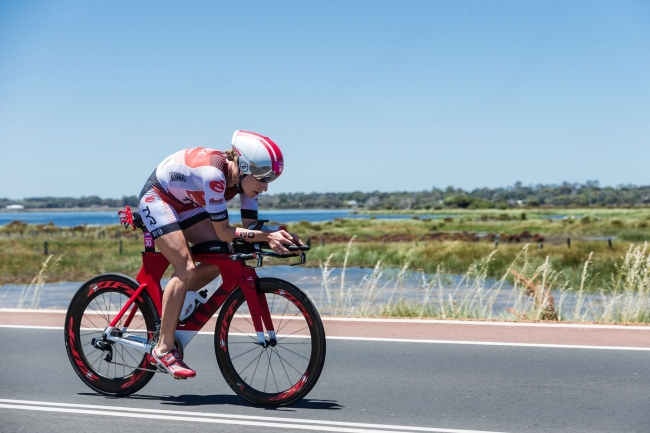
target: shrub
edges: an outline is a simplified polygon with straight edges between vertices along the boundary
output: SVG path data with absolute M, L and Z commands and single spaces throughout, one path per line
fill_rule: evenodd
M 615 219 L 616 220 L 612 220 L 611 223 L 612 227 L 617 228 L 624 228 L 625 226 L 625 225 L 621 220 Z

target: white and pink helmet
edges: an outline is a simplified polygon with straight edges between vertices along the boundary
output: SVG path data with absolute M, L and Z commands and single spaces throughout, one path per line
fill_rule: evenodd
M 251 175 L 258 180 L 266 182 L 270 182 L 279 177 L 283 170 L 283 156 L 279 148 L 270 138 L 254 133 L 241 130 L 234 131 L 232 142 L 232 147 L 239 157 L 239 163 L 240 173 L 246 175 Z

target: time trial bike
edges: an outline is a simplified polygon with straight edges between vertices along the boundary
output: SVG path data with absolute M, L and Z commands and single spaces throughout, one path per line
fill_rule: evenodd
M 265 250 L 269 245 L 248 243 L 238 240 L 231 243 L 216 241 L 205 242 L 190 247 L 195 261 L 220 267 L 223 284 L 209 296 L 207 289 L 199 292 L 198 301 L 184 308 L 175 335 L 176 347 L 181 354 L 203 326 L 219 311 L 214 332 L 214 345 L 217 362 L 225 380 L 235 393 L 252 404 L 264 406 L 287 406 L 295 403 L 307 395 L 317 382 L 323 368 L 326 352 L 325 332 L 318 312 L 307 296 L 293 284 L 277 278 L 258 278 L 255 268 L 262 266 L 264 257 L 299 258 L 298 264 L 304 264 L 307 246 L 289 248 L 292 254 L 284 255 Z M 65 345 L 73 368 L 84 383 L 98 393 L 118 397 L 130 395 L 144 387 L 156 373 L 164 373 L 151 364 L 150 353 L 158 339 L 162 306 L 162 291 L 160 280 L 170 263 L 161 253 L 155 251 L 153 240 L 138 213 L 127 209 L 119 212 L 122 225 L 143 230 L 145 249 L 142 253 L 142 267 L 135 279 L 116 273 L 101 274 L 84 283 L 71 300 L 65 320 Z M 252 229 L 262 229 L 265 221 L 258 221 Z

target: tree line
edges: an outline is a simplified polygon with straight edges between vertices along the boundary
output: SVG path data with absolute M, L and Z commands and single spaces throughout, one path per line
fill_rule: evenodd
M 621 185 L 614 187 L 601 187 L 597 181 L 589 181 L 584 184 L 564 182 L 560 184 L 544 184 L 524 186 L 520 181 L 511 186 L 498 188 L 482 188 L 468 191 L 450 186 L 444 189 L 438 188 L 416 192 L 375 192 L 303 193 L 264 194 L 259 197 L 260 209 L 320 209 L 359 208 L 367 210 L 408 210 L 456 208 L 481 209 L 493 208 L 504 209 L 511 207 L 624 207 L 650 205 L 650 186 Z M 13 204 L 23 205 L 27 209 L 97 208 L 106 207 L 122 207 L 126 205 L 137 207 L 138 196 L 124 196 L 119 199 L 103 199 L 97 196 L 79 198 L 65 197 L 38 197 L 19 200 L 0 199 L 0 208 Z

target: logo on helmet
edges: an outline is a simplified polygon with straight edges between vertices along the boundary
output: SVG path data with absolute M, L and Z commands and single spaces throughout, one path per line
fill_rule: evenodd
M 248 168 L 248 164 L 244 161 L 240 161 L 240 167 L 241 171 L 247 172 L 249 167 Z

